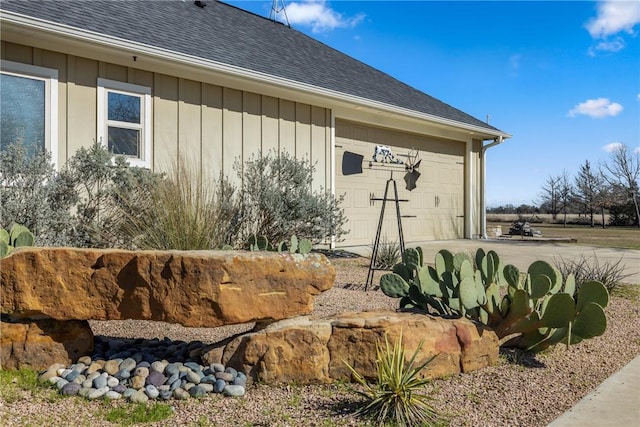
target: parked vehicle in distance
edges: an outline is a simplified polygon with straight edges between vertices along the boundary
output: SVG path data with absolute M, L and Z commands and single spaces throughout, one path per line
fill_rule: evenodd
M 515 221 L 511 226 L 509 230 L 509 235 L 515 235 L 537 237 L 541 237 L 543 232 L 537 230 L 530 226 L 529 222 L 523 221 Z

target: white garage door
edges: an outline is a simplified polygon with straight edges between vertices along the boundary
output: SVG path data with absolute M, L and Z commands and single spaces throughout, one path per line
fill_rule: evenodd
M 371 198 L 382 198 L 387 180 L 391 178 L 390 170 L 369 169 L 369 161 L 374 153 L 374 147 L 379 144 L 389 146 L 397 157 L 404 160 L 410 149 L 417 150 L 422 161 L 419 170 L 421 175 L 417 183 L 417 188 L 410 192 L 405 189 L 404 170 L 393 172 L 399 192 L 399 198 L 410 200 L 400 204 L 405 242 L 409 245 L 413 242 L 462 238 L 464 234 L 464 142 L 429 139 L 419 135 L 410 134 L 343 121 L 336 121 L 336 195 L 344 195 L 343 207 L 349 221 L 346 228 L 350 230 L 342 242 L 338 242 L 337 246 L 371 245 L 375 238 L 382 202 L 378 201 L 372 202 Z M 345 151 L 364 155 L 363 173 L 355 175 L 342 175 L 342 159 Z M 387 202 L 382 235 L 389 241 L 396 241 L 398 237 L 394 202 Z M 387 198 L 393 198 L 393 190 L 391 185 Z

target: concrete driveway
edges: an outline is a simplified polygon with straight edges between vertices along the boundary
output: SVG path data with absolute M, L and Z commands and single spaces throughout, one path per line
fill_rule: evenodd
M 568 261 L 578 259 L 582 256 L 592 259 L 596 257 L 601 266 L 604 262 L 614 263 L 621 259 L 625 267 L 625 274 L 630 275 L 624 282 L 634 284 L 640 284 L 640 250 L 595 247 L 549 241 L 535 241 L 479 240 L 460 239 L 455 240 L 430 241 L 407 244 L 407 247 L 422 247 L 427 262 L 432 263 L 437 252 L 442 249 L 447 249 L 454 253 L 463 251 L 475 253 L 478 248 L 482 248 L 486 251 L 493 250 L 499 255 L 502 263 L 516 265 L 522 272 L 526 270 L 531 263 L 537 260 L 544 260 L 554 264 L 554 259 L 563 259 Z M 371 247 L 348 248 L 348 250 L 364 256 L 371 256 Z

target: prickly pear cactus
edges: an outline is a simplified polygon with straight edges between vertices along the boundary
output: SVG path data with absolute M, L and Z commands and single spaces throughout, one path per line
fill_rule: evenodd
M 306 239 L 300 239 L 298 243 L 298 252 L 302 254 L 306 254 L 311 252 L 312 248 L 312 243 L 310 240 Z
M 410 286 L 401 276 L 395 273 L 387 273 L 382 276 L 380 280 L 380 286 L 383 292 L 388 296 L 394 298 L 400 298 L 409 296 L 409 290 Z
M 402 257 L 402 262 L 393 267 L 394 272 L 383 275 L 380 282 L 381 289 L 388 297 L 401 298 L 399 306 L 423 309 L 427 312 L 439 315 L 467 317 L 493 328 L 504 346 L 515 346 L 534 352 L 540 351 L 558 343 L 575 344 L 602 334 L 606 328 L 606 317 L 604 309 L 608 303 L 609 295 L 603 284 L 595 281 L 584 283 L 575 294 L 576 285 L 574 275 L 569 275 L 564 283 L 560 272 L 544 260 L 531 263 L 525 274 L 512 265 L 502 265 L 497 252 L 478 249 L 473 257 L 463 253 L 454 254 L 444 249 L 436 254 L 434 266 L 425 266 L 421 249 L 407 249 Z
M 252 251 L 271 251 L 295 253 L 306 254 L 311 252 L 313 245 L 311 241 L 307 239 L 300 239 L 295 235 L 292 236 L 289 241 L 283 241 L 278 243 L 275 247 L 271 245 L 265 236 L 257 235 L 251 235 L 248 240 L 246 246 Z
M 267 237 L 260 235 L 256 235 L 254 234 L 249 237 L 247 244 L 251 251 L 264 251 L 269 250 L 270 246 Z
M 4 229 L 0 229 L 0 259 L 10 254 L 15 247 L 29 246 L 33 246 L 35 242 L 34 236 L 27 227 L 14 223 L 8 231 Z

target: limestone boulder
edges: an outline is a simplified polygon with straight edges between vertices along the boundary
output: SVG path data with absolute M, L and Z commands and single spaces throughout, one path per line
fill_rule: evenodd
M 220 251 L 138 251 L 35 247 L 18 249 L 2 260 L 1 277 L 1 312 L 25 318 L 43 314 L 57 320 L 117 320 L 126 319 L 162 321 L 192 327 L 215 327 L 223 325 L 256 322 L 266 323 L 310 313 L 313 309 L 314 296 L 334 286 L 335 270 L 326 257 L 320 254 L 285 254 L 269 252 Z
M 465 319 L 447 319 L 416 313 L 385 311 L 369 311 L 356 313 L 345 313 L 330 317 L 314 318 L 306 316 L 274 323 L 261 330 L 243 335 L 212 345 L 201 354 L 204 363 L 221 363 L 241 369 L 257 380 L 267 383 L 325 383 L 340 380 L 351 381 L 351 374 L 344 362 L 348 363 L 367 378 L 376 378 L 376 342 L 384 343 L 385 334 L 392 346 L 401 335 L 407 358 L 412 356 L 422 340 L 423 345 L 415 363 L 420 364 L 432 356 L 436 356 L 421 374 L 425 377 L 436 378 L 471 371 L 496 364 L 498 357 L 498 339 L 494 331 Z
M 53 319 L 38 319 L 29 321 L 19 320 L 10 322 L 0 321 L 0 369 L 14 369 L 29 368 L 37 370 L 43 370 L 55 363 L 62 363 L 67 364 L 74 363 L 80 357 L 91 354 L 93 350 L 93 333 L 87 321 L 73 320 L 61 321 Z

